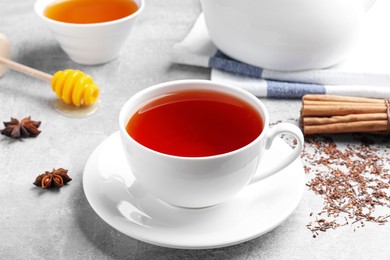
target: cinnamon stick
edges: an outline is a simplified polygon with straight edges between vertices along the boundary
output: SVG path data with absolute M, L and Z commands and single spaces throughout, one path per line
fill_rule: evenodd
M 371 106 L 314 106 L 308 105 L 310 106 L 304 106 L 302 112 L 302 116 L 338 116 L 352 114 L 359 114 L 382 113 L 386 113 L 387 109 L 385 105 L 384 104 L 380 106 L 375 105 Z
M 339 101 L 341 102 L 333 101 L 318 101 L 308 100 L 304 100 L 303 103 L 304 106 L 308 105 L 323 106 L 383 106 L 385 105 L 384 101 L 383 103 L 374 102 L 376 103 L 370 102 L 366 102 L 362 103 L 358 102 L 349 102 Z
M 302 99 L 301 121 L 303 128 L 305 134 L 322 134 L 337 133 L 356 132 L 385 133 L 389 132 L 389 105 L 387 101 L 382 99 L 377 99 L 354 97 L 323 95 L 305 95 Z
M 312 125 L 322 125 L 326 124 L 343 123 L 361 121 L 366 121 L 383 120 L 387 120 L 387 114 L 385 113 L 377 113 L 373 114 L 353 114 L 344 116 L 322 117 L 309 117 L 303 118 L 303 123 L 305 126 Z
M 336 133 L 359 132 L 380 132 L 387 131 L 388 125 L 387 120 L 378 120 L 376 121 L 363 121 L 343 123 L 328 124 L 320 125 L 314 125 L 304 126 L 304 134 L 321 134 Z
M 308 94 L 303 97 L 303 100 L 323 101 L 330 101 L 345 102 L 349 102 L 368 103 L 385 103 L 384 100 L 380 99 L 365 98 L 357 97 L 340 96 L 334 95 L 322 95 L 312 94 Z

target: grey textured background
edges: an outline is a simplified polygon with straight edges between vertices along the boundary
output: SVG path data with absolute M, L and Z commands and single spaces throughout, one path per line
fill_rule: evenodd
M 307 190 L 299 207 L 284 223 L 274 230 L 254 240 L 230 247 L 210 250 L 183 250 L 163 248 L 138 241 L 115 230 L 98 217 L 87 202 L 82 187 L 82 173 L 86 160 L 95 147 L 117 129 L 117 115 L 123 103 L 137 91 L 154 84 L 170 80 L 191 78 L 208 79 L 210 70 L 176 65 L 170 62 L 169 55 L 172 45 L 183 38 L 200 12 L 200 6 L 197 0 L 146 0 L 146 8 L 139 18 L 118 59 L 102 66 L 82 66 L 71 62 L 33 12 L 33 1 L 0 0 L 0 32 L 6 34 L 13 43 L 13 60 L 50 73 L 67 68 L 81 69 L 91 75 L 100 86 L 102 103 L 101 108 L 93 116 L 82 119 L 67 118 L 54 111 L 51 104 L 56 98 L 47 84 L 12 71 L 0 79 L 0 121 L 7 121 L 11 116 L 19 118 L 30 115 L 35 119 L 42 121 L 42 133 L 38 138 L 19 141 L 15 141 L 0 136 L 0 259 L 337 259 L 390 259 L 390 225 L 380 226 L 373 224 L 355 232 L 349 227 L 323 233 L 314 240 L 305 226 L 310 220 L 309 213 L 321 209 L 321 199 Z M 59 191 L 42 191 L 31 184 L 38 173 L 58 167 L 68 168 L 74 181 Z M 272 123 L 279 120 L 297 122 L 301 102 L 289 100 L 264 100 L 269 110 Z M 345 139 L 339 138 L 339 142 L 342 146 Z

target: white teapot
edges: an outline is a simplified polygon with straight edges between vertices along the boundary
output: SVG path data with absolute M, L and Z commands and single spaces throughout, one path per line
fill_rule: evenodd
M 292 71 L 325 68 L 336 64 L 343 60 L 351 47 L 358 39 L 361 24 L 365 13 L 376 0 L 201 0 L 206 23 L 212 41 L 222 52 L 237 60 L 263 68 L 274 70 Z

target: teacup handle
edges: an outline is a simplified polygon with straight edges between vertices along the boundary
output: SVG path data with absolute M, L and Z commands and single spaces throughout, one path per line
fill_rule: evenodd
M 293 136 L 297 140 L 297 144 L 293 150 L 289 155 L 282 159 L 281 159 L 279 163 L 261 172 L 260 176 L 256 176 L 250 181 L 250 185 L 251 184 L 255 183 L 272 175 L 276 173 L 290 164 L 299 157 L 303 149 L 304 139 L 302 132 L 297 126 L 289 123 L 280 123 L 270 129 L 268 133 L 266 142 L 265 147 L 266 150 L 270 149 L 274 139 L 280 134 L 289 134 Z

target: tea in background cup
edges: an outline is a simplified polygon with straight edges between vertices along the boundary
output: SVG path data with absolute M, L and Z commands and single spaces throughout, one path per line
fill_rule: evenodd
M 144 0 L 58 0 L 37 0 L 35 4 L 35 11 L 52 33 L 62 48 L 72 60 L 78 63 L 88 65 L 94 65 L 108 62 L 117 57 L 122 46 L 129 34 L 137 16 L 141 13 L 144 7 Z
M 136 179 L 156 197 L 172 205 L 193 208 L 207 207 L 220 203 L 232 197 L 247 185 L 258 181 L 272 175 L 298 158 L 303 146 L 303 134 L 297 126 L 285 123 L 277 125 L 270 129 L 268 112 L 260 100 L 251 94 L 239 88 L 204 80 L 183 80 L 169 82 L 153 86 L 139 92 L 129 99 L 122 108 L 119 117 L 119 127 L 126 158 Z M 281 159 L 279 164 L 270 169 L 261 169 L 261 159 L 270 147 L 274 138 L 280 133 L 289 133 L 297 139 L 297 145 L 289 156 Z M 253 177 L 258 167 L 260 167 L 260 174 Z

